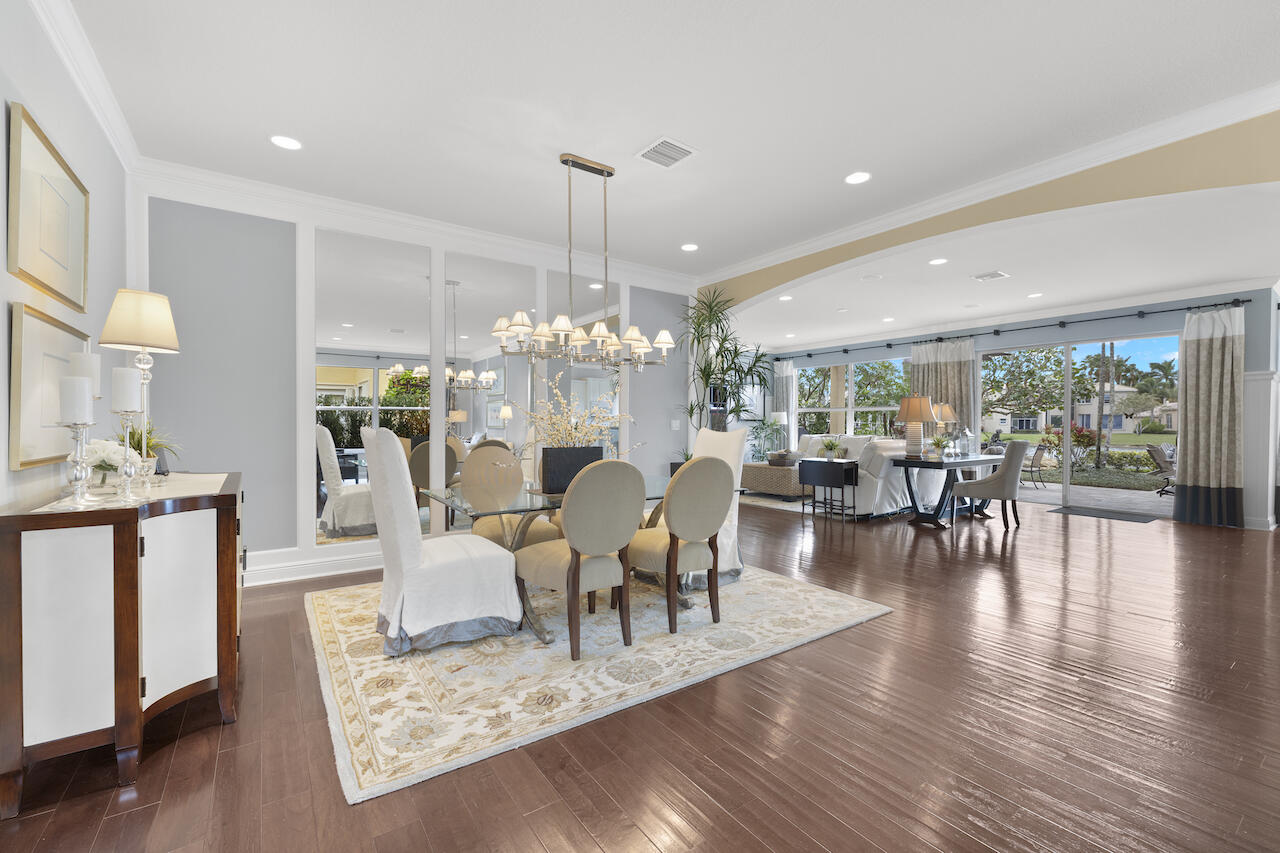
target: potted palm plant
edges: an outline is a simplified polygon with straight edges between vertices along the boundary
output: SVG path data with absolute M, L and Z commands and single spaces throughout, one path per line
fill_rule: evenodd
M 732 315 L 733 300 L 717 287 L 698 295 L 694 303 L 686 308 L 682 319 L 684 328 L 680 341 L 688 346 L 692 365 L 691 392 L 686 412 L 696 429 L 705 426 L 724 431 L 729 417 L 740 417 L 750 406 L 749 394 L 753 388 L 768 389 L 771 367 L 768 355 L 759 348 L 745 345 L 735 332 Z

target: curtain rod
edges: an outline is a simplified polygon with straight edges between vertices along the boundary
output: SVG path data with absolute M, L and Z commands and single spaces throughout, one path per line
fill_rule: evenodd
M 1223 307 L 1239 307 L 1254 300 L 1236 298 L 1229 301 L 1186 306 L 1148 311 L 1144 310 L 1095 318 L 1072 320 L 1065 320 L 1007 329 L 994 328 L 990 333 L 978 332 L 921 339 L 898 344 L 898 346 L 906 346 L 971 338 L 984 334 L 998 336 L 1005 332 L 1017 332 L 1049 328 L 1065 328 L 1070 325 L 1097 322 L 1134 317 L 1141 319 L 1151 315 Z M 892 350 L 895 345 L 891 343 L 833 349 L 803 354 L 807 358 L 836 353 L 847 354 L 856 352 L 880 349 Z M 792 360 L 779 356 L 774 356 L 773 361 Z

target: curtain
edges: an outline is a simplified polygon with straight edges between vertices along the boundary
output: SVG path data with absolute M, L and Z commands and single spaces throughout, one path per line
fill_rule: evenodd
M 787 437 L 786 448 L 793 451 L 797 446 L 798 392 L 797 371 L 793 361 L 785 360 L 774 363 L 774 411 L 785 411 L 787 415 L 786 433 Z
M 910 380 L 912 394 L 929 396 L 934 404 L 949 403 L 955 409 L 961 428 L 977 429 L 978 424 L 975 380 L 975 353 L 973 339 L 965 339 L 912 345 Z
M 1235 527 L 1243 526 L 1243 449 L 1244 308 L 1236 307 L 1187 313 L 1179 352 L 1179 428 L 1174 519 L 1182 522 Z

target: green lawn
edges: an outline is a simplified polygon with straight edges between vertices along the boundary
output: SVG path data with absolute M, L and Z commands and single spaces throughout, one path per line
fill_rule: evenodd
M 1143 447 L 1148 444 L 1160 445 L 1166 443 L 1176 445 L 1177 433 L 1171 431 L 1166 433 L 1148 434 L 1113 433 L 1111 437 L 1111 447 L 1128 447 L 1132 446 Z M 1002 433 L 1002 440 L 1017 439 L 1027 440 L 1034 446 L 1044 437 L 1044 433 L 1034 432 L 1026 432 L 1024 433 Z
M 1109 468 L 1097 469 L 1090 467 L 1079 467 L 1072 470 L 1072 485 L 1147 491 L 1154 491 L 1163 484 L 1165 478 L 1150 474 L 1140 473 Z M 1061 471 L 1056 468 L 1046 468 L 1043 472 L 1044 482 L 1051 484 L 1061 482 Z M 1024 472 L 1022 478 L 1024 482 L 1030 482 L 1029 474 Z

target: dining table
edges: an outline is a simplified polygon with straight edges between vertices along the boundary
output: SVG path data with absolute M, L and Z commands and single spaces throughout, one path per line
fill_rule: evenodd
M 457 484 L 443 488 L 421 490 L 422 494 L 457 514 L 465 515 L 472 521 L 488 516 L 519 515 L 521 520 L 506 533 L 507 525 L 501 525 L 507 540 L 501 543 L 513 553 L 521 548 L 530 527 L 537 517 L 555 513 L 563 504 L 564 494 L 544 492 L 537 483 L 525 482 L 518 489 L 502 490 Z M 646 501 L 658 501 L 643 519 L 643 528 L 655 527 L 660 521 L 666 489 L 671 477 L 647 475 L 644 479 Z M 534 609 L 526 587 L 521 593 L 524 618 L 540 641 L 550 643 L 555 635 L 546 628 Z M 693 604 L 682 595 L 680 605 L 687 610 Z

